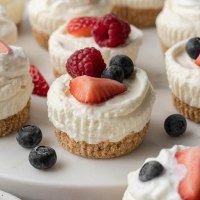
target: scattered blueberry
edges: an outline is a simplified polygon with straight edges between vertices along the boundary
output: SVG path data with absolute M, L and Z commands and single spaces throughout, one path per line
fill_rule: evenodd
M 199 56 L 200 52 L 200 37 L 196 37 L 191 39 L 187 42 L 186 47 L 186 51 L 191 58 L 194 59 L 195 59 Z
M 105 69 L 102 73 L 101 78 L 106 78 L 115 80 L 119 82 L 123 82 L 124 78 L 124 72 L 122 68 L 116 65 L 113 65 Z
M 114 65 L 120 66 L 123 69 L 124 73 L 124 78 L 129 78 L 133 72 L 134 70 L 134 66 L 133 62 L 128 56 L 122 55 L 116 55 L 118 56 L 114 56 L 111 60 L 109 65 L 111 66 Z
M 187 122 L 183 115 L 178 114 L 174 114 L 172 115 L 171 115 L 165 120 L 164 125 L 165 130 L 167 133 L 169 135 L 173 137 L 177 137 L 181 135 L 185 132 L 187 127 Z
M 161 175 L 164 169 L 164 167 L 159 162 L 155 161 L 152 161 L 145 163 L 143 167 L 141 169 L 139 173 L 139 180 L 143 182 L 146 182 L 151 180 Z
M 37 127 L 33 125 L 26 125 L 24 126 L 17 131 L 16 139 L 17 141 L 22 147 L 27 148 L 33 148 L 35 147 L 41 142 L 42 138 L 42 134 L 41 130 Z
M 42 169 L 42 170 L 51 168 L 56 162 L 57 160 L 57 156 L 55 150 L 49 147 L 43 146 L 38 146 L 31 150 L 31 151 L 29 155 L 29 161 L 32 166 L 38 169 Z

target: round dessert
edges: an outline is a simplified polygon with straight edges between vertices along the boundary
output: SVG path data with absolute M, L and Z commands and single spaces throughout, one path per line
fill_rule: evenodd
M 190 40 L 185 40 L 178 43 L 171 48 L 166 52 L 166 68 L 169 85 L 172 92 L 174 105 L 178 111 L 184 115 L 187 118 L 198 123 L 200 122 L 200 81 L 200 62 L 198 62 L 198 57 L 195 56 L 200 55 L 200 38 L 194 38 Z M 197 52 L 192 59 L 190 56 L 189 51 L 192 51 L 193 47 Z M 194 57 L 196 57 L 196 61 L 195 62 Z M 197 45 L 195 44 L 197 40 Z
M 24 0 L 0 0 L 0 5 L 4 6 L 10 19 L 19 27 L 22 21 L 24 8 L 25 2 Z
M 200 1 L 198 0 L 166 0 L 165 5 L 163 10 L 159 15 L 156 21 L 158 35 L 160 39 L 161 45 L 162 48 L 164 52 L 178 42 L 186 39 L 192 37 L 198 37 L 200 34 Z
M 110 0 L 55 0 L 31 0 L 29 4 L 29 16 L 33 34 L 40 45 L 48 49 L 48 40 L 51 34 L 61 25 L 69 21 L 73 18 L 81 16 L 101 16 L 105 14 L 111 10 L 111 4 Z
M 1 109 L 0 116 L 0 136 L 4 136 L 11 133 L 15 131 L 23 125 L 27 120 L 29 115 L 30 103 L 30 99 L 33 88 L 31 77 L 29 73 L 29 62 L 27 57 L 24 51 L 21 47 L 9 46 L 0 41 L 0 111 Z
M 153 26 L 155 25 L 155 21 L 157 16 L 160 12 L 163 6 L 163 0 L 117 0 L 112 0 L 113 5 L 113 9 L 112 11 L 119 16 L 120 16 L 131 24 L 133 24 L 138 27 L 142 27 Z
M 12 44 L 11 45 L 16 43 L 17 39 L 17 30 L 16 26 L 8 17 L 6 13 L 6 11 L 1 5 L 0 7 L 0 40 L 1 40 L 8 44 Z
M 79 49 L 90 47 L 94 47 L 100 51 L 106 64 L 108 65 L 112 57 L 119 54 L 123 54 L 128 56 L 134 61 L 135 61 L 140 47 L 142 43 L 143 39 L 143 34 L 140 30 L 133 26 L 131 26 L 123 20 L 112 14 L 108 14 L 99 18 L 90 17 L 92 18 L 86 17 L 76 18 L 62 26 L 58 30 L 54 32 L 50 38 L 49 43 L 49 50 L 51 62 L 53 69 L 54 74 L 57 78 L 61 75 L 66 73 L 66 62 L 73 52 Z M 102 29 L 102 25 L 104 26 Z
M 128 78 L 124 79 L 122 83 L 113 79 L 113 76 L 109 78 L 98 78 L 85 75 L 75 77 L 74 79 L 68 74 L 63 75 L 56 79 L 51 86 L 47 96 L 48 114 L 50 120 L 56 129 L 55 132 L 59 142 L 62 146 L 71 152 L 78 155 L 89 158 L 110 158 L 120 156 L 128 153 L 140 145 L 147 131 L 155 98 L 155 94 L 147 75 L 144 71 L 138 68 L 135 68 L 134 72 L 130 73 Z
M 163 149 L 160 153 L 157 158 L 148 158 L 145 162 L 142 168 L 130 173 L 128 176 L 128 187 L 124 195 L 123 200 L 187 200 L 196 200 L 200 199 L 200 194 L 199 190 L 200 184 L 200 175 L 199 171 L 200 155 L 200 147 L 193 147 L 177 146 L 177 145 L 170 149 Z

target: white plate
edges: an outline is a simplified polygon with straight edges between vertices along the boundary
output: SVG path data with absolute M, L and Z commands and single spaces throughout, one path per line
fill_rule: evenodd
M 0 139 L 0 189 L 10 192 L 24 199 L 31 200 L 85 200 L 121 200 L 127 184 L 127 174 L 131 171 L 137 169 L 147 157 L 156 156 L 161 148 L 170 147 L 175 144 L 192 145 L 199 145 L 199 135 L 198 130 L 199 126 L 189 121 L 188 126 L 187 133 L 183 136 L 179 138 L 171 138 L 166 135 L 163 128 L 163 122 L 167 116 L 176 112 L 171 103 L 171 97 L 166 78 L 165 69 L 164 58 L 160 48 L 156 30 L 154 28 L 144 30 L 145 36 L 144 43 L 141 49 L 137 63 L 138 66 L 146 70 L 157 92 L 157 99 L 153 111 L 150 129 L 143 144 L 139 148 L 129 155 L 114 159 L 106 160 L 91 160 L 72 155 L 59 146 L 54 135 L 52 125 L 48 122 L 47 113 L 46 99 L 34 96 L 32 98 L 32 105 L 30 123 L 38 125 L 42 129 L 44 137 L 41 144 L 51 146 L 57 151 L 58 161 L 54 168 L 48 171 L 39 171 L 30 166 L 28 159 L 29 150 L 24 149 L 18 145 L 15 139 L 15 134 Z M 41 71 L 50 83 L 53 81 L 52 71 L 47 51 L 41 48 L 32 37 L 28 21 L 26 16 L 21 30 L 18 45 L 23 46 L 26 50 L 32 63 L 39 67 Z
M 0 200 L 20 200 L 20 199 L 10 194 L 3 191 L 0 191 Z

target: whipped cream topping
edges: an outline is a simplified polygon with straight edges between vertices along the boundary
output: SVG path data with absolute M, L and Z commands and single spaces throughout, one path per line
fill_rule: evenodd
M 25 0 L 0 0 L 0 5 L 4 6 L 10 19 L 17 24 L 19 24 L 20 23 L 22 19 L 23 13 L 24 8 Z
M 127 92 L 117 96 L 101 104 L 93 105 L 83 104 L 79 102 L 71 95 L 66 96 L 65 91 L 69 88 L 70 76 L 66 74 L 60 77 L 54 81 L 49 90 L 47 98 L 48 114 L 50 120 L 56 128 L 68 134 L 70 138 L 72 138 L 76 141 L 84 141 L 90 144 L 96 144 L 104 141 L 117 142 L 121 140 L 131 132 L 140 132 L 150 120 L 151 113 L 153 104 L 155 100 L 155 94 L 150 82 L 149 81 L 147 75 L 143 70 L 136 68 L 134 74 L 128 79 L 123 82 L 128 88 Z
M 162 7 L 164 3 L 164 1 L 162 0 L 112 0 L 113 5 L 116 6 L 114 5 L 121 6 L 126 6 L 131 8 L 148 9 L 155 9 L 162 8 Z
M 6 118 L 15 114 L 22 110 L 26 105 L 28 101 L 30 98 L 33 88 L 33 86 L 31 78 L 29 72 L 29 61 L 24 51 L 21 47 L 17 47 L 11 46 L 13 53 L 11 54 L 0 54 L 0 111 L 1 109 L 0 116 L 0 120 L 2 119 L 6 119 Z
M 186 39 L 190 37 L 196 37 L 200 35 L 200 1 L 198 0 L 166 0 L 165 5 L 163 10 L 158 17 L 156 22 L 157 26 L 158 34 L 163 43 L 168 47 L 170 47 L 176 43 L 182 40 Z
M 132 172 L 128 175 L 128 187 L 124 195 L 123 200 L 181 200 L 181 198 L 178 192 L 179 183 L 184 177 L 187 171 L 186 167 L 184 165 L 178 164 L 178 163 L 175 157 L 176 152 L 183 149 L 187 148 L 188 147 L 180 146 L 174 146 L 173 148 L 169 149 L 165 149 L 161 150 L 161 151 L 157 158 L 150 158 L 145 161 L 145 163 L 153 160 L 156 161 L 160 162 L 164 167 L 165 168 L 164 172 L 160 176 L 153 179 L 147 182 L 142 182 L 139 180 L 139 176 L 140 168 L 136 171 Z
M 81 37 L 77 38 L 72 35 L 64 33 L 65 28 L 66 24 L 62 26 L 58 29 L 58 30 L 54 32 L 50 38 L 49 43 L 49 50 L 51 62 L 53 67 L 61 74 L 67 73 L 66 72 L 66 67 L 65 67 L 67 59 L 76 51 L 87 47 L 93 47 L 99 50 L 101 53 L 106 64 L 108 65 L 112 57 L 116 55 L 123 54 L 124 54 L 130 57 L 134 61 L 135 61 L 138 53 L 139 48 L 142 43 L 143 39 L 143 34 L 140 30 L 133 26 L 131 26 L 131 32 L 125 44 L 119 46 L 115 48 L 101 47 L 95 42 L 93 37 Z
M 73 18 L 83 16 L 101 16 L 111 11 L 111 4 L 110 0 L 82 0 L 84 1 L 72 0 L 32 0 L 29 5 L 29 12 L 30 20 L 32 27 L 33 27 L 39 31 L 49 34 L 50 34 L 58 28 L 58 27 L 66 22 L 68 22 Z
M 15 24 L 7 17 L 6 11 L 1 5 L 0 7 L 0 28 L 1 26 L 0 31 L 0 40 L 3 40 L 5 43 L 10 44 L 14 44 L 16 42 L 17 38 L 17 29 Z
M 166 52 L 166 67 L 169 84 L 169 86 L 172 91 L 176 97 L 177 97 L 184 102 L 191 106 L 195 107 L 200 108 L 200 68 L 195 64 L 193 59 L 190 58 L 185 49 L 186 44 L 188 40 L 184 40 L 184 41 L 178 43 Z

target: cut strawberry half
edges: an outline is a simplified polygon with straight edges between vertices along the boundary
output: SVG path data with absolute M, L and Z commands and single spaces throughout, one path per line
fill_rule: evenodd
M 13 52 L 13 50 L 6 44 L 1 40 L 0 41 L 0 53 L 8 54 L 12 54 Z
M 30 65 L 30 72 L 32 79 L 32 81 L 34 85 L 33 94 L 40 96 L 42 96 L 46 97 L 47 95 L 48 89 L 49 91 L 49 86 L 48 84 L 41 73 L 39 71 L 34 65 Z
M 178 151 L 175 156 L 179 164 L 183 164 L 186 168 L 187 170 L 186 175 L 180 183 L 179 185 L 179 189 L 178 190 L 180 195 L 183 200 L 200 200 L 200 147 L 194 147 L 179 151 Z
M 196 58 L 195 63 L 196 64 L 200 67 L 200 55 Z
M 65 33 L 68 34 L 68 33 L 76 37 L 88 37 L 92 36 L 92 29 L 97 20 L 97 18 L 93 17 L 78 17 L 80 18 L 75 18 L 70 21 L 67 26 L 65 30 Z
M 84 75 L 85 76 L 80 76 L 70 81 L 70 93 L 80 102 L 86 104 L 98 104 L 107 101 L 107 100 L 112 98 L 115 96 L 125 92 L 127 90 L 126 86 L 116 81 L 110 79 L 102 78 L 96 78 Z

